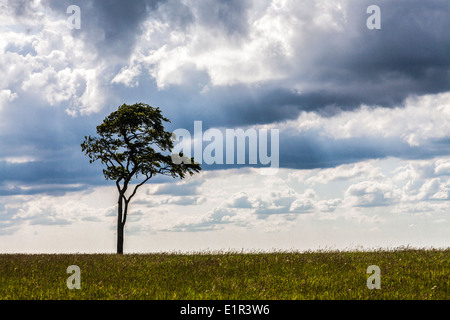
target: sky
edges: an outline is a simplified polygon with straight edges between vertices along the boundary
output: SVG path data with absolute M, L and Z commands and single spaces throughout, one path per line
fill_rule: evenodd
M 140 188 L 131 205 L 125 229 L 124 252 L 179 252 L 227 250 L 252 251 L 417 247 L 446 247 L 450 246 L 450 3 L 446 0 L 369 0 L 302 0 L 169 0 L 165 1 L 73 0 L 0 0 L 0 248 L 0 252 L 115 252 L 117 192 L 113 181 L 104 180 L 101 163 L 90 164 L 80 147 L 86 135 L 92 135 L 106 116 L 123 104 L 145 103 L 160 108 L 169 121 L 166 130 L 186 129 L 194 137 L 195 122 L 200 123 L 203 149 L 211 142 L 203 134 L 239 130 L 270 133 L 268 149 L 277 156 L 276 171 L 262 175 L 263 162 L 251 163 L 252 148 L 246 149 L 245 163 L 202 163 L 202 172 L 182 180 L 156 176 Z M 230 151 L 225 144 L 213 144 L 220 155 Z M 380 11 L 367 10 L 374 4 Z

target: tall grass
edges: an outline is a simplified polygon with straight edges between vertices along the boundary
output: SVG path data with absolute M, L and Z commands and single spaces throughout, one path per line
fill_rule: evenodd
M 191 299 L 251 299 L 282 300 L 299 299 L 450 299 L 450 250 L 395 249 L 364 252 L 358 251 L 324 251 L 318 252 L 224 253 L 170 254 L 129 254 L 123 255 L 101 254 L 0 254 L 0 299 L 150 299 L 154 300 Z M 78 265 L 81 271 L 81 289 L 68 289 L 66 283 L 68 276 L 66 270 L 69 265 Z M 368 265 L 378 265 L 381 270 L 381 289 L 368 289 L 366 283 L 369 276 L 366 272 Z

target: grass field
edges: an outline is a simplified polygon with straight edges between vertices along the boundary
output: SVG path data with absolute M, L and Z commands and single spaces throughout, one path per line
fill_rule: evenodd
M 395 249 L 382 251 L 341 251 L 294 253 L 284 252 L 258 253 L 140 254 L 113 255 L 109 254 L 39 254 L 35 255 L 15 254 L 0 254 L 0 299 L 149 299 L 153 300 L 192 299 L 245 299 L 288 300 L 297 299 L 450 299 L 450 250 Z M 381 288 L 369 290 L 366 281 L 370 275 L 366 272 L 369 265 L 378 265 L 381 271 Z M 65 271 L 69 265 L 77 265 L 80 269 L 81 289 L 68 289 L 66 282 L 70 275 Z

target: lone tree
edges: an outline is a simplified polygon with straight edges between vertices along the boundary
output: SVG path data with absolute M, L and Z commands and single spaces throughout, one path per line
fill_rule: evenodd
M 186 158 L 181 152 L 175 156 L 171 154 L 173 146 L 173 137 L 171 132 L 165 131 L 163 122 L 170 122 L 167 118 L 163 117 L 159 108 L 154 108 L 144 103 L 139 103 L 132 105 L 124 104 L 104 119 L 103 123 L 97 126 L 97 137 L 86 136 L 84 141 L 81 145 L 83 152 L 90 157 L 90 164 L 99 159 L 106 168 L 102 170 L 106 180 L 114 180 L 119 193 L 118 202 L 117 231 L 117 254 L 123 254 L 124 231 L 130 201 L 140 187 L 151 178 L 158 174 L 183 179 L 187 172 L 191 175 L 201 170 L 200 164 L 194 162 L 193 158 Z M 136 183 L 132 185 L 132 178 L 136 178 Z

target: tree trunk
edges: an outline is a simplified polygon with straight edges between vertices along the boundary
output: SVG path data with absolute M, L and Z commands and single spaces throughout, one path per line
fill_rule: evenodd
M 123 217 L 123 208 L 122 204 L 123 202 L 122 200 L 123 196 L 120 192 L 119 196 L 118 205 L 118 210 L 117 231 L 117 254 L 123 254 L 124 231 L 124 228 L 125 222 L 122 221 Z
M 123 254 L 123 250 L 124 234 L 124 224 L 122 223 L 118 223 L 117 230 L 117 254 Z

